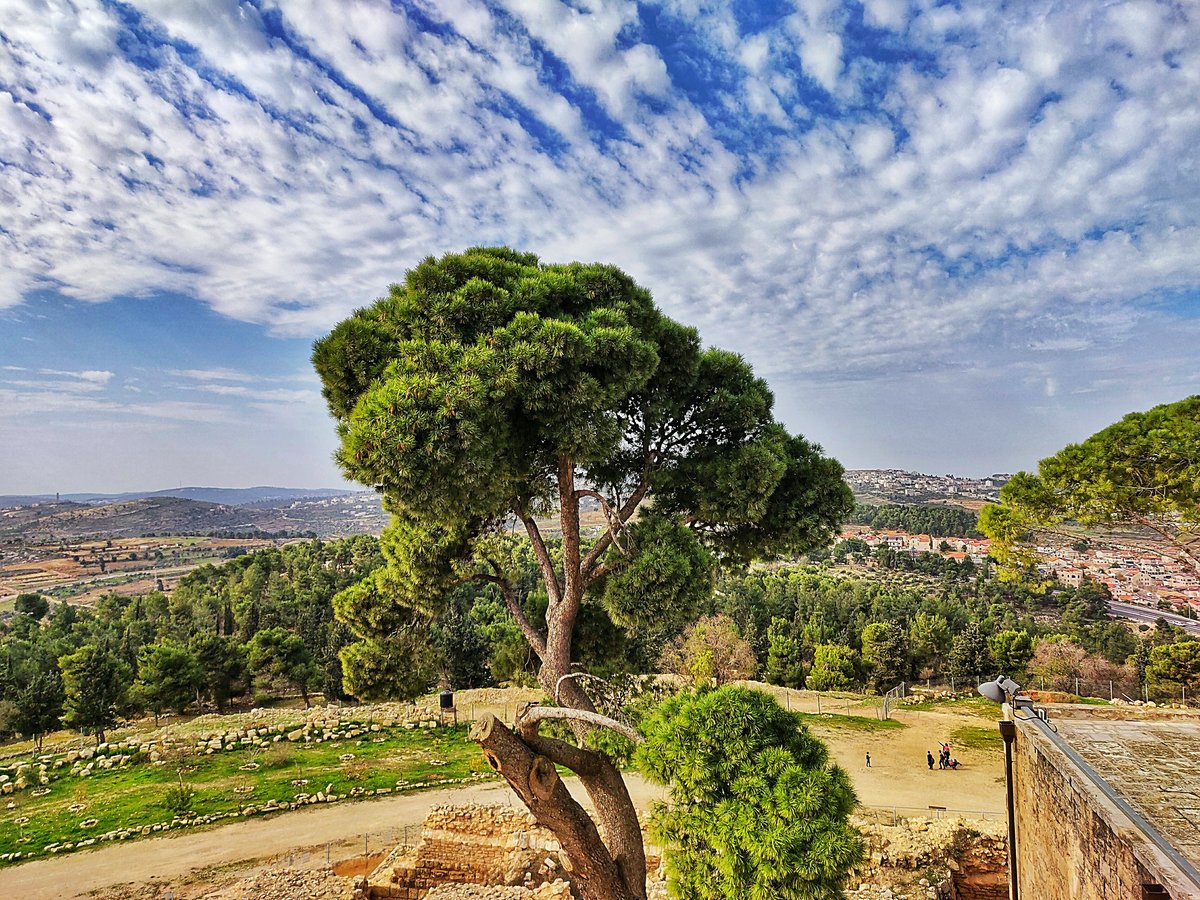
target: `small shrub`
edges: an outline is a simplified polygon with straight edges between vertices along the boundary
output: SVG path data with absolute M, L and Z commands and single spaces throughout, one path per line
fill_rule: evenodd
M 182 815 L 190 813 L 196 796 L 195 790 L 189 785 L 185 785 L 180 774 L 178 784 L 170 786 L 165 793 L 163 804 L 167 810 L 177 815 Z

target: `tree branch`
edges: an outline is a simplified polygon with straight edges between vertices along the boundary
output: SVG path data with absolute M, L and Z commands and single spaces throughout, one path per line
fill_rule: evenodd
M 605 516 L 607 525 L 607 532 L 611 545 L 624 554 L 630 550 L 620 544 L 619 534 L 627 534 L 624 523 L 608 501 L 600 492 L 590 489 L 580 489 L 575 492 L 577 498 L 588 496 L 597 499 Z
M 1158 534 L 1175 548 L 1177 554 L 1185 560 L 1200 575 L 1200 559 L 1193 555 L 1180 536 L 1159 525 L 1152 520 L 1142 515 L 1130 512 L 1130 519 Z
M 513 511 L 524 524 L 536 557 L 539 563 L 547 589 L 550 602 L 552 607 L 562 600 L 562 588 L 549 553 L 536 522 L 528 513 L 523 504 L 516 504 Z
M 517 722 L 518 731 L 523 738 L 536 735 L 540 722 L 551 719 L 559 719 L 582 723 L 611 730 L 636 743 L 641 743 L 645 740 L 636 730 L 615 720 L 598 713 L 564 707 L 550 707 L 536 706 L 526 711 Z
M 637 818 L 618 771 L 599 754 L 594 755 L 599 774 L 580 774 L 585 784 L 597 805 L 601 821 L 608 828 L 610 815 L 601 806 L 612 807 L 631 820 L 632 826 L 621 827 L 618 821 L 607 846 L 593 821 L 569 792 L 558 775 L 552 758 L 537 752 L 517 734 L 489 714 L 479 720 L 471 730 L 471 738 L 480 744 L 490 765 L 501 774 L 530 810 L 536 820 L 554 833 L 567 857 L 574 887 L 583 900 L 646 900 L 645 859 L 639 830 L 635 835 Z M 602 802 L 609 799 L 606 789 L 614 775 L 626 801 Z M 538 738 L 539 745 L 558 753 L 561 747 Z M 591 760 L 584 768 L 591 769 Z
M 512 585 L 504 578 L 500 574 L 498 566 L 489 560 L 497 574 L 491 575 L 483 573 L 477 574 L 474 579 L 497 585 L 502 593 L 506 607 L 515 620 L 523 635 L 540 659 L 544 659 L 546 652 L 546 636 L 531 624 L 517 599 Z
M 558 460 L 558 485 L 560 497 L 560 519 L 562 534 L 564 580 L 563 594 L 570 608 L 563 610 L 564 620 L 573 630 L 575 607 L 582 601 L 583 587 L 583 573 L 580 562 L 580 540 L 579 503 L 575 486 L 575 463 L 563 453 Z
M 582 562 L 582 571 L 587 584 L 593 583 L 600 576 L 595 568 L 597 562 L 603 554 L 613 543 L 613 535 L 611 526 L 591 549 Z M 649 479 L 644 474 L 642 480 L 636 489 L 615 514 L 622 527 L 627 523 L 649 491 L 650 486 Z M 605 574 L 612 568 L 604 569 Z

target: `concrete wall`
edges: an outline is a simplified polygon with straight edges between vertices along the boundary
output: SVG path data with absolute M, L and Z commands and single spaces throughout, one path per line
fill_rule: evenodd
M 1179 876 L 1170 862 L 1117 806 L 1106 797 L 1057 745 L 1032 722 L 1019 722 L 1014 749 L 1014 771 L 1019 887 L 1022 900 L 1143 900 L 1143 885 L 1154 884 L 1164 886 L 1173 900 L 1196 897 L 1194 890 Z

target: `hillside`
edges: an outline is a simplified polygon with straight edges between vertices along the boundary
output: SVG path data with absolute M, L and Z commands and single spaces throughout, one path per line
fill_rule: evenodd
M 44 503 L 0 510 L 0 537 L 40 541 L 57 538 L 104 537 L 130 537 L 153 534 L 206 534 L 214 532 L 254 533 L 259 532 L 315 533 L 320 536 L 379 533 L 386 521 L 378 496 L 372 493 L 359 492 L 328 497 L 311 497 L 272 504 L 260 501 L 249 507 L 167 496 L 157 496 L 111 503 L 85 504 L 74 502 Z
M 259 486 L 244 488 L 198 487 L 193 486 L 149 491 L 110 493 L 72 493 L 57 495 L 0 495 L 0 508 L 62 502 L 85 503 L 90 504 L 111 503 L 161 497 L 169 497 L 235 506 L 265 503 L 279 505 L 295 500 L 337 497 L 353 492 L 342 489 L 316 488 L 293 488 L 270 486 Z

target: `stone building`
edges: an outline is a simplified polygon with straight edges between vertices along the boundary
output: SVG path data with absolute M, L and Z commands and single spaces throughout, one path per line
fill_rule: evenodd
M 1018 885 L 1021 900 L 1143 900 L 1147 898 L 1200 899 L 1200 717 L 1185 711 L 1140 709 L 1132 707 L 1053 707 L 1046 723 L 1026 709 L 1019 710 L 1014 751 L 1014 784 Z

